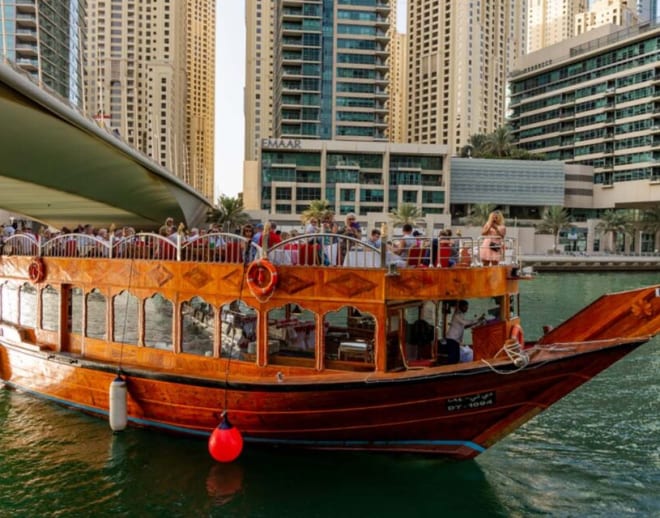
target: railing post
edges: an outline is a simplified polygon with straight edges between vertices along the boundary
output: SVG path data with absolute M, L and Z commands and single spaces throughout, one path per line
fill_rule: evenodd
M 109 237 L 109 250 L 108 257 L 111 258 L 113 257 L 113 247 L 114 233 L 111 233 Z
M 42 257 L 42 237 L 44 237 L 40 234 L 37 234 L 37 255 L 38 257 Z
M 178 231 L 177 234 L 176 255 L 176 259 L 179 263 L 181 261 L 182 251 L 181 246 L 182 248 L 182 231 Z

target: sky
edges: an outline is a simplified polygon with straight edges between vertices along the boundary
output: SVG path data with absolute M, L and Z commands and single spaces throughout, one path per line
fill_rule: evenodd
M 243 93 L 245 81 L 245 0 L 219 0 L 216 5 L 216 85 L 215 157 L 215 202 L 221 194 L 235 196 L 243 190 L 244 125 L 243 102 Z
M 214 203 L 222 194 L 234 196 L 243 191 L 244 130 L 243 95 L 245 79 L 245 0 L 219 0 L 216 5 L 216 97 L 215 146 L 215 186 Z M 398 19 L 397 24 L 399 32 L 405 32 L 405 22 L 406 0 L 399 0 L 397 4 Z

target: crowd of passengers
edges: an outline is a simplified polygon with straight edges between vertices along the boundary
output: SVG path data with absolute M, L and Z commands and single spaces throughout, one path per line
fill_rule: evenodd
M 354 213 L 348 213 L 342 223 L 337 223 L 332 212 L 322 218 L 312 217 L 303 220 L 304 231 L 280 231 L 275 222 L 249 223 L 232 232 L 261 247 L 269 249 L 283 241 L 293 239 L 284 245 L 284 249 L 296 249 L 301 242 L 316 243 L 321 251 L 328 243 L 328 235 L 347 236 L 381 250 L 383 245 L 381 229 L 375 228 L 365 235 Z M 464 244 L 459 230 L 453 235 L 451 229 L 442 229 L 436 237 L 426 238 L 410 224 L 403 224 L 401 237 L 386 241 L 387 263 L 399 266 L 410 266 L 415 253 L 413 266 L 435 266 L 450 267 L 458 264 L 470 266 L 471 262 L 472 247 Z M 57 236 L 72 234 L 70 242 L 76 246 L 76 252 L 65 255 L 104 255 L 102 244 L 110 241 L 110 233 L 121 248 L 137 241 L 135 228 L 127 226 L 120 228 L 95 228 L 91 223 L 73 228 L 63 227 L 57 232 L 45 227 L 40 230 L 43 243 Z M 219 224 L 213 223 L 206 228 L 196 228 L 186 229 L 182 222 L 178 226 L 170 216 L 158 230 L 158 234 L 164 238 L 151 258 L 174 259 L 176 243 L 191 243 L 208 250 L 223 250 L 236 243 L 229 243 L 219 234 L 223 231 Z M 492 213 L 482 230 L 482 235 L 487 236 L 479 251 L 480 259 L 486 264 L 497 264 L 501 259 L 503 239 L 506 231 L 501 213 Z M 29 228 L 21 228 L 15 223 L 0 226 L 0 248 L 6 239 L 16 234 L 29 234 L 36 238 L 36 234 Z M 252 247 L 246 248 L 242 240 L 235 254 L 238 261 L 244 258 L 251 260 L 256 257 L 256 250 Z M 339 251 L 341 257 L 346 254 L 346 247 L 351 246 L 347 240 L 340 240 L 339 245 L 344 248 Z M 323 233 L 326 237 L 313 237 L 297 240 L 292 238 Z M 87 253 L 80 253 L 81 246 L 89 249 Z M 94 237 L 86 241 L 85 236 Z M 96 243 L 96 248 L 90 249 Z

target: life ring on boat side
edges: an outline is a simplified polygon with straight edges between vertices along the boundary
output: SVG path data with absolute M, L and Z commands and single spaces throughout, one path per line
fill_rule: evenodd
M 247 279 L 247 285 L 251 292 L 255 296 L 269 296 L 274 290 L 278 281 L 278 273 L 276 268 L 268 259 L 258 259 L 249 264 L 246 275 Z
M 36 284 L 41 282 L 45 277 L 45 267 L 43 262 L 40 257 L 36 257 L 32 259 L 32 260 L 28 268 L 28 275 L 31 282 Z
M 519 343 L 521 347 L 525 347 L 524 334 L 522 328 L 519 324 L 516 324 L 512 326 L 511 331 L 510 338 L 515 340 Z

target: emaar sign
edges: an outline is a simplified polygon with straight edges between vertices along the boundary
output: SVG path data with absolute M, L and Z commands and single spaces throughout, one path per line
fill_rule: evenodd
M 262 141 L 262 149 L 281 149 L 298 150 L 302 149 L 301 143 L 301 139 L 273 139 L 264 138 Z

